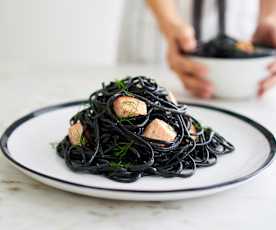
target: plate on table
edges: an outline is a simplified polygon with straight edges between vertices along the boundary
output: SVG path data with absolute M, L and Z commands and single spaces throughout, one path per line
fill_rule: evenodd
M 252 179 L 269 166 L 272 161 L 275 157 L 276 147 L 276 142 L 273 134 L 261 125 L 254 121 L 242 115 L 223 109 L 211 106 L 199 104 L 188 104 L 189 113 L 193 115 L 203 123 L 207 124 L 231 142 L 237 149 L 232 153 L 218 158 L 217 164 L 212 167 L 198 169 L 193 177 L 187 178 L 174 178 L 144 177 L 133 183 L 122 183 L 116 182 L 99 175 L 76 173 L 67 168 L 63 160 L 56 153 L 53 144 L 61 140 L 68 129 L 70 119 L 72 115 L 79 111 L 84 101 L 75 101 L 43 108 L 35 111 L 25 116 L 11 124 L 4 133 L 1 138 L 1 148 L 4 155 L 9 161 L 13 165 L 27 175 L 45 184 L 67 191 L 90 196 L 113 199 L 132 200 L 147 200 L 151 201 L 184 199 L 208 195 L 232 188 Z

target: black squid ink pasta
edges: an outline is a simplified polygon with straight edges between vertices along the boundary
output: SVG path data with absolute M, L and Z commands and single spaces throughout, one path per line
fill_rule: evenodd
M 144 176 L 168 177 L 177 177 L 186 178 L 192 176 L 198 168 L 207 167 L 217 164 L 217 157 L 234 151 L 234 146 L 213 130 L 204 126 L 188 113 L 188 107 L 184 104 L 178 104 L 169 97 L 169 92 L 151 79 L 143 76 L 132 77 L 112 82 L 107 85 L 102 84 L 102 88 L 91 94 L 85 108 L 73 116 L 70 121 L 71 127 L 68 134 L 58 145 L 56 150 L 59 156 L 63 158 L 67 166 L 74 172 L 102 175 L 118 182 L 133 182 Z M 125 110 L 117 111 L 115 105 L 119 99 L 124 100 L 121 104 L 127 106 L 139 105 L 141 109 L 141 114 L 136 114 L 138 107 L 129 114 L 124 114 Z M 151 134 L 159 137 L 151 138 Z M 119 112 L 124 115 L 118 117 Z M 159 129 L 163 132 L 156 133 Z
M 216 58 L 224 58 L 233 59 L 237 58 L 241 59 L 252 58 L 264 57 L 268 56 L 275 55 L 275 51 L 269 47 L 260 45 L 256 45 L 248 41 L 240 41 L 224 34 L 220 34 L 212 39 L 206 42 L 199 42 L 197 49 L 194 52 L 190 53 L 193 56 L 203 57 Z M 181 51 L 184 53 L 186 52 Z

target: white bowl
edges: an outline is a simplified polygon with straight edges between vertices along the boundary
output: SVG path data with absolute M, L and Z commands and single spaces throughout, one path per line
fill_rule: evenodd
M 267 66 L 275 60 L 275 56 L 266 56 L 268 57 L 244 58 L 235 58 L 231 59 L 227 58 L 220 58 L 198 57 L 189 57 L 193 60 L 203 64 L 208 67 L 208 75 L 206 79 L 213 83 L 215 90 L 215 96 L 221 98 L 238 99 L 247 98 L 251 98 L 257 95 L 259 84 L 261 80 L 268 76 L 268 71 Z

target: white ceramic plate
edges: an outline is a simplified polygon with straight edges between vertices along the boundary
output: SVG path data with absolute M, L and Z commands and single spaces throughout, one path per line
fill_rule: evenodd
M 127 184 L 115 182 L 98 175 L 80 174 L 70 171 L 66 166 L 63 160 L 56 154 L 54 149 L 50 143 L 56 142 L 62 139 L 66 133 L 69 125 L 69 120 L 73 114 L 80 110 L 80 101 L 48 107 L 41 109 L 27 115 L 13 123 L 5 132 L 1 138 L 1 149 L 6 158 L 16 167 L 26 174 L 46 184 L 63 190 L 86 195 L 105 198 L 131 200 L 169 200 L 182 199 L 201 196 L 211 194 L 228 189 L 241 184 L 247 181 L 255 176 L 270 164 L 275 156 L 276 142 L 273 136 L 269 131 L 259 124 L 241 115 L 225 110 L 209 106 L 196 104 L 189 104 L 189 112 L 205 124 L 212 127 L 221 134 L 228 140 L 235 145 L 236 149 L 234 153 L 219 157 L 218 162 L 215 166 L 207 168 L 198 169 L 194 176 L 186 179 L 178 178 L 169 178 L 147 177 L 141 178 L 136 182 Z

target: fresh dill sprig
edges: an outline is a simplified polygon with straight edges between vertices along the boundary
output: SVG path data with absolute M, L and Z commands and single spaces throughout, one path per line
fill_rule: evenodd
M 113 149 L 113 154 L 120 159 L 122 159 L 128 152 L 130 148 L 133 143 L 133 141 L 132 141 L 128 143 L 121 143 Z
M 126 84 L 125 84 L 124 80 L 117 80 L 119 79 L 115 80 L 115 84 L 118 89 L 123 90 L 127 90 Z
M 126 123 L 130 125 L 131 125 L 135 124 L 133 123 L 131 118 L 129 117 L 121 117 L 123 118 L 119 118 L 119 123 Z
M 110 162 L 110 167 L 114 169 L 125 168 L 129 168 L 131 164 L 129 163 L 124 163 L 120 161 L 118 162 Z
M 87 144 L 87 141 L 84 135 L 82 134 L 80 138 L 80 146 L 83 146 Z
M 113 154 L 120 160 L 117 162 L 113 161 L 109 163 L 111 168 L 115 169 L 124 168 L 129 168 L 131 164 L 129 163 L 125 163 L 121 160 L 128 152 L 130 148 L 133 144 L 133 141 L 132 141 L 128 143 L 121 143 L 113 149 Z
M 122 102 L 122 107 L 123 107 L 127 106 L 130 110 L 128 114 L 127 113 L 127 117 L 122 117 L 118 119 L 120 124 L 124 122 L 130 124 L 128 125 L 132 125 L 134 124 L 132 120 L 133 118 L 134 116 L 135 118 L 135 113 L 137 112 L 138 108 L 137 109 L 138 105 L 136 102 L 130 101 L 126 101 Z
M 127 95 L 131 95 L 132 94 L 128 91 L 127 86 L 124 80 L 117 80 L 119 79 L 115 80 L 115 84 L 118 89 L 122 91 Z
M 77 146 L 81 146 L 79 147 L 84 146 L 87 144 L 87 141 L 84 135 L 82 134 L 80 137 L 79 143 L 74 145 Z

